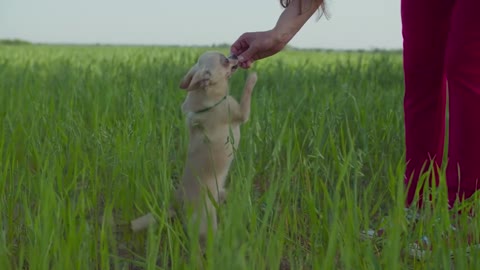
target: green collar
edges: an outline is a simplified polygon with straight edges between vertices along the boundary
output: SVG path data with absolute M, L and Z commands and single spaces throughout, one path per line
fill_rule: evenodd
M 196 114 L 206 112 L 210 110 L 218 105 L 224 101 L 227 97 L 227 95 L 225 95 L 222 99 L 213 105 L 200 110 L 193 113 L 198 113 Z

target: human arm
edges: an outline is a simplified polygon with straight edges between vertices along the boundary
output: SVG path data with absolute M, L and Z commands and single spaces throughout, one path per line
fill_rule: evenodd
M 235 41 L 231 47 L 231 52 L 236 55 L 237 55 L 240 62 L 240 66 L 244 68 L 249 68 L 254 61 L 271 56 L 281 51 L 298 32 L 319 7 L 323 4 L 324 0 L 292 0 L 279 17 L 276 24 L 271 30 L 259 32 L 248 32 L 243 34 Z

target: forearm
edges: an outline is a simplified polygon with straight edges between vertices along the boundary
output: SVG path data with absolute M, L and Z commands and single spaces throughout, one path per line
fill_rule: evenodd
M 277 35 L 281 42 L 285 43 L 285 44 L 289 42 L 303 26 L 313 14 L 317 11 L 320 6 L 325 1 L 321 0 L 293 0 L 283 12 L 280 16 L 273 30 Z

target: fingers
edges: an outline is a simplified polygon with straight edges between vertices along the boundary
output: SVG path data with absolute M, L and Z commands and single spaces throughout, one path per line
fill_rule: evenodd
M 247 32 L 241 35 L 232 45 L 230 49 L 232 54 L 237 56 L 239 62 L 239 66 L 245 69 L 250 68 L 256 58 L 255 56 L 258 51 L 258 47 L 255 42 L 254 33 Z
M 246 63 L 248 68 L 250 68 L 254 61 L 255 60 L 248 60 Z
M 256 48 L 255 44 L 252 44 L 248 47 L 249 48 L 237 56 L 240 63 L 244 63 L 253 62 L 254 58 L 255 60 L 255 55 L 258 51 L 257 46 Z
M 239 55 L 237 54 L 241 53 L 241 49 L 239 45 L 240 44 L 235 43 L 231 46 L 230 51 L 231 53 L 235 55 Z
M 239 64 L 240 67 L 246 69 L 247 69 L 251 67 L 254 61 L 253 60 L 250 60 L 246 61 L 242 63 Z
M 244 33 L 232 44 L 230 49 L 233 54 L 237 55 L 237 56 L 245 51 L 249 46 L 248 37 L 249 33 Z
M 239 66 L 244 69 L 247 69 L 251 67 L 246 64 L 248 63 L 240 63 Z

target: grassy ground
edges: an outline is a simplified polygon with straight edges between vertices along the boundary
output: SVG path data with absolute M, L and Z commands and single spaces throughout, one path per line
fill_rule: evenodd
M 194 48 L 17 46 L 0 46 L 0 269 L 198 269 L 201 263 L 208 269 L 409 269 L 473 269 L 480 264 L 479 252 L 473 251 L 466 257 L 466 232 L 479 234 L 479 220 L 455 219 L 463 230 L 454 234 L 449 228 L 451 214 L 441 207 L 423 212 L 424 219 L 414 226 L 405 219 L 402 188 L 404 151 L 402 102 L 403 88 L 401 55 L 393 53 L 351 53 L 288 51 L 254 65 L 259 79 L 253 95 L 251 120 L 242 127 L 242 140 L 229 177 L 229 202 L 221 208 L 218 237 L 209 243 L 205 260 L 200 261 L 190 240 L 186 238 L 179 222 L 168 220 L 167 208 L 175 184 L 182 172 L 188 137 L 180 107 L 186 93 L 177 87 L 180 79 L 204 49 Z M 426 234 L 434 245 L 431 255 L 421 262 L 407 256 L 409 244 L 418 240 Z M 129 231 L 128 221 L 151 211 L 160 222 L 147 231 L 135 234 Z M 381 226 L 390 228 L 382 241 L 362 241 L 360 231 Z M 239 70 L 231 80 L 231 93 L 238 98 L 248 71 Z M 449 242 L 441 237 L 443 231 L 450 235 Z M 449 252 L 454 249 L 455 259 L 451 260 Z M 444 194 L 444 188 L 432 191 Z M 441 204 L 445 196 L 436 196 Z

